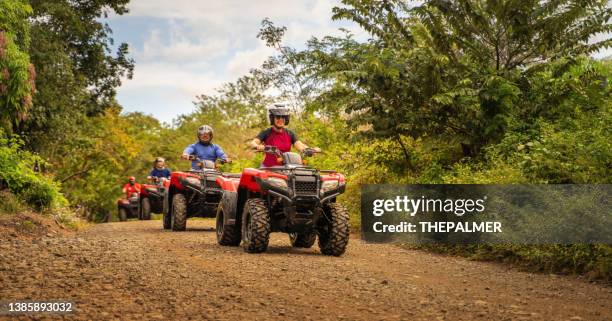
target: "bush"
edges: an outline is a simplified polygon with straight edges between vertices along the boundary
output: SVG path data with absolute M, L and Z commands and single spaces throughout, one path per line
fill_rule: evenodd
M 5 190 L 6 191 L 0 191 L 0 199 L 2 199 L 2 202 L 0 202 L 0 213 L 14 213 L 22 211 L 25 209 L 25 205 L 22 200 L 18 198 L 13 194 Z
M 13 193 L 28 204 L 39 210 L 46 208 L 54 208 L 67 205 L 67 201 L 61 193 L 59 185 L 50 177 L 44 175 L 34 169 L 45 165 L 44 160 L 37 156 L 27 151 L 21 150 L 22 142 L 17 138 L 7 138 L 0 128 L 0 176 L 1 186 L 5 186 Z

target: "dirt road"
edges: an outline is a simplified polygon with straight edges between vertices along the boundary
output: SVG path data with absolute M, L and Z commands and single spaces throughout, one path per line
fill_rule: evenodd
M 135 319 L 230 319 L 253 319 L 442 320 L 521 320 L 612 320 L 612 288 L 569 277 L 524 273 L 501 265 L 478 262 L 402 249 L 392 245 L 366 245 L 353 235 L 346 254 L 340 258 L 321 256 L 316 246 L 312 249 L 292 249 L 285 234 L 273 234 L 269 251 L 263 254 L 247 254 L 240 248 L 221 247 L 216 244 L 213 221 L 189 220 L 188 231 L 179 233 L 161 230 L 161 221 L 99 224 L 80 233 L 26 240 L 17 237 L 0 240 L 0 300 L 19 299 L 34 299 L 38 300 L 67 299 L 75 302 L 77 311 L 73 314 L 51 317 L 84 320 Z

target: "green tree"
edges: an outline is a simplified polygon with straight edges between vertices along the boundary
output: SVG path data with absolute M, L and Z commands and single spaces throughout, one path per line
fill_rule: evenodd
M 113 105 L 115 90 L 121 83 L 122 75 L 130 78 L 133 70 L 133 60 L 127 56 L 128 50 L 127 43 L 119 44 L 113 54 L 113 41 L 110 28 L 102 21 L 109 13 L 122 14 L 126 13 L 128 0 L 69 1 L 32 0 L 33 13 L 31 21 L 32 38 L 30 54 L 37 71 L 38 84 L 37 93 L 34 98 L 30 121 L 19 128 L 21 133 L 27 133 L 28 145 L 31 149 L 48 153 L 48 136 L 70 139 L 67 135 L 73 132 L 72 127 L 78 126 L 88 117 L 97 115 Z
M 35 71 L 27 52 L 30 42 L 29 25 L 27 20 L 33 11 L 26 1 L 18 0 L 8 0 L 0 2 L 0 125 L 9 133 L 27 119 L 29 111 L 32 105 L 32 96 L 35 91 Z
M 523 99 L 530 90 L 530 78 L 553 62 L 564 58 L 569 68 L 577 54 L 587 54 L 610 45 L 610 39 L 588 44 L 589 39 L 598 33 L 611 31 L 609 21 L 611 11 L 604 1 L 490 1 L 469 0 L 461 1 L 428 1 L 416 8 L 409 8 L 401 1 L 362 1 L 344 0 L 345 7 L 334 9 L 334 19 L 351 19 L 373 35 L 373 39 L 364 44 L 358 44 L 350 38 L 328 38 L 310 43 L 315 64 L 312 73 L 327 76 L 333 85 L 322 98 L 341 100 L 357 124 L 371 125 L 371 134 L 397 139 L 402 135 L 416 138 L 435 137 L 454 140 L 462 146 L 465 155 L 477 155 L 483 146 L 501 141 L 513 117 L 527 116 L 529 112 L 544 112 Z

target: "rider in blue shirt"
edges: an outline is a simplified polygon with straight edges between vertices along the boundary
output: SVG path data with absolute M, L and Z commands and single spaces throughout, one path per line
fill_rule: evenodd
M 230 158 L 226 155 L 221 147 L 212 143 L 213 135 L 213 128 L 207 125 L 203 125 L 199 127 L 197 134 L 198 142 L 190 145 L 183 151 L 181 158 L 188 160 L 190 155 L 194 155 L 201 160 L 209 160 L 214 162 L 218 159 L 221 159 L 227 162 L 231 162 Z M 197 161 L 192 161 L 192 169 L 198 170 Z
M 159 178 L 164 178 L 169 179 L 171 175 L 171 171 L 165 166 L 165 162 L 164 158 L 160 157 L 156 157 L 154 164 L 154 167 L 150 173 L 148 177 L 148 179 Z

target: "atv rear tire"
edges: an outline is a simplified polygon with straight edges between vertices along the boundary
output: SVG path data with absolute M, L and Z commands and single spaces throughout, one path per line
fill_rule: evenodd
M 122 222 L 127 220 L 127 212 L 124 208 L 120 208 L 118 214 L 120 222 L 121 220 Z
M 186 227 L 187 213 L 187 206 L 185 196 L 182 194 L 178 193 L 173 196 L 171 212 L 171 226 L 173 231 L 185 231 Z
M 269 243 L 269 237 L 271 229 L 270 219 L 267 206 L 264 200 L 258 199 L 249 199 L 245 204 L 244 211 L 242 217 L 242 238 L 244 251 L 250 253 L 260 253 L 266 251 Z
M 228 246 L 238 246 L 241 241 L 240 228 L 237 224 L 231 225 L 225 224 L 225 216 L 227 211 L 224 207 L 224 203 L 223 199 L 217 209 L 216 222 L 216 231 L 217 241 L 219 245 Z M 235 196 L 234 199 L 235 202 Z
M 319 246 L 322 254 L 327 255 L 340 256 L 345 252 L 349 239 L 349 217 L 347 209 L 339 203 L 331 203 L 324 209 L 327 217 L 331 220 L 325 228 L 319 230 Z
M 148 197 L 142 199 L 141 208 L 141 220 L 150 220 L 151 218 L 151 205 L 150 200 Z
M 289 237 L 291 244 L 293 247 L 304 248 L 311 248 L 314 244 L 316 240 L 316 234 L 314 233 L 289 233 Z

